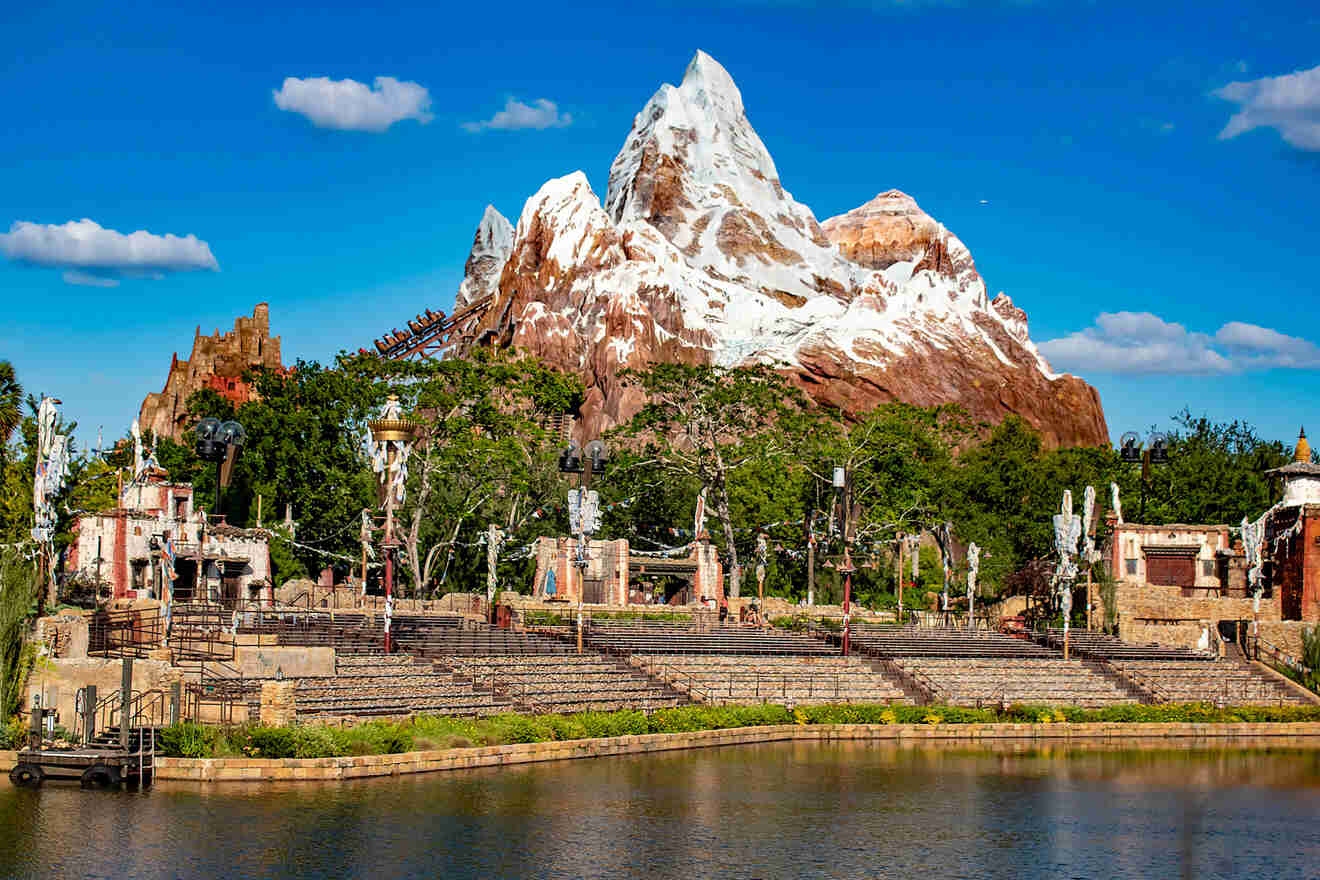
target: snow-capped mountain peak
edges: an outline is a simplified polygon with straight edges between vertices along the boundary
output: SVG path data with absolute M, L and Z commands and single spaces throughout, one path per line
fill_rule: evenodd
M 547 182 L 525 205 L 514 230 L 491 208 L 481 222 L 460 297 L 491 289 L 495 298 L 471 338 L 512 346 L 582 375 L 589 388 L 581 426 L 584 436 L 627 419 L 643 402 L 617 379 L 619 369 L 664 359 L 729 365 L 747 362 L 782 364 L 820 402 L 853 413 L 890 399 L 920 404 L 962 403 L 974 417 L 993 420 L 1018 412 L 1055 444 L 1102 443 L 1108 436 L 1097 394 L 1079 379 L 1054 376 L 1029 339 L 1025 314 L 1003 295 L 991 303 L 968 248 L 904 193 L 892 189 L 823 224 L 782 187 L 774 162 L 745 114 L 741 94 L 727 71 L 705 52 L 695 54 L 679 86 L 662 85 L 640 112 L 612 165 L 603 207 L 581 171 Z M 494 283 L 484 266 L 503 255 L 503 266 Z

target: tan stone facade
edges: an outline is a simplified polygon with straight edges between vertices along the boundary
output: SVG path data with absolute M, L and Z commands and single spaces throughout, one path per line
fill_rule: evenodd
M 233 331 L 204 336 L 196 329 L 191 356 L 186 360 L 180 360 L 175 352 L 162 392 L 148 394 L 141 405 L 139 419 L 142 429 L 154 432 L 156 436 L 167 436 L 177 440 L 181 438 L 187 415 L 187 397 L 204 388 L 211 388 L 237 405 L 250 399 L 251 390 L 242 378 L 243 371 L 254 366 L 282 370 L 280 338 L 269 335 L 269 307 L 265 302 L 255 306 L 252 317 L 237 317 Z

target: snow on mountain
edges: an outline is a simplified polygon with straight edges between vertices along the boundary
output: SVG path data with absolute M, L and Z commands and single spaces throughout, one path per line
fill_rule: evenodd
M 487 205 L 475 236 L 473 246 L 465 266 L 465 277 L 456 296 L 456 311 L 494 292 L 500 275 L 512 249 L 514 231 L 510 222 L 492 206 Z
M 1073 376 L 1055 376 L 1028 337 L 1026 315 L 1002 294 L 991 302 L 967 247 L 906 195 L 893 189 L 824 224 L 784 189 L 772 159 L 745 115 L 740 92 L 725 69 L 704 52 L 697 52 L 678 87 L 663 84 L 640 113 L 612 166 L 604 206 L 580 171 L 546 183 L 524 206 L 515 229 L 491 207 L 482 218 L 459 297 L 459 307 L 491 293 L 494 300 L 470 335 L 481 343 L 512 346 L 582 375 L 589 391 L 580 429 L 587 436 L 628 418 L 643 401 L 616 378 L 620 369 L 660 360 L 728 365 L 749 362 L 781 364 L 817 401 L 854 413 L 893 399 L 920 404 L 961 403 L 976 417 L 994 421 L 1016 412 L 1040 429 L 1050 445 L 1105 443 L 1107 432 L 1097 392 Z

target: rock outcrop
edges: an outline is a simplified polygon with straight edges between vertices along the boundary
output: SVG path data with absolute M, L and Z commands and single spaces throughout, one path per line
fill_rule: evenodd
M 237 406 L 250 399 L 253 392 L 241 376 L 250 367 L 265 367 L 277 370 L 282 369 L 280 337 L 271 337 L 269 331 L 269 309 L 266 303 L 256 304 L 252 317 L 236 317 L 234 330 L 223 334 L 217 329 L 213 335 L 204 336 L 196 328 L 191 355 L 186 361 L 174 354 L 162 392 L 148 394 L 140 407 L 139 424 L 143 430 L 150 430 L 157 436 L 181 440 L 188 416 L 187 401 L 192 394 L 205 388 L 214 390 Z
M 488 295 L 491 304 L 464 334 L 476 344 L 511 346 L 581 375 L 588 389 L 579 432 L 587 437 L 627 419 L 643 403 L 635 390 L 622 387 L 617 372 L 660 360 L 727 365 L 755 362 L 777 364 L 819 402 L 855 415 L 888 401 L 963 404 L 974 417 L 995 422 L 1016 413 L 1040 430 L 1051 447 L 1107 443 L 1107 427 L 1095 389 L 1073 376 L 1054 374 L 1028 337 L 1026 315 L 1002 294 L 991 301 L 967 247 L 902 193 L 893 190 L 822 224 L 784 189 L 770 155 L 745 116 L 740 93 L 724 68 L 699 51 L 679 86 L 663 85 L 639 114 L 611 169 L 603 205 L 580 171 L 545 184 L 525 205 L 511 234 L 503 217 L 489 207 L 477 233 L 458 302 L 460 308 Z

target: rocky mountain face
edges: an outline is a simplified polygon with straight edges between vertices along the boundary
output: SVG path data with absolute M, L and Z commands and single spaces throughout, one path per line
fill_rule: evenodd
M 892 190 L 824 224 L 783 188 L 773 161 L 745 115 L 740 92 L 724 68 L 699 51 L 678 87 L 664 84 L 641 111 L 613 164 L 603 205 L 580 171 L 548 182 L 526 202 L 515 228 L 491 207 L 482 219 L 458 297 L 458 309 L 489 296 L 491 305 L 464 332 L 474 343 L 514 347 L 583 377 L 588 391 L 579 430 L 586 437 L 626 420 L 643 404 L 636 391 L 622 387 L 617 372 L 659 360 L 728 365 L 756 362 L 778 364 L 815 399 L 855 415 L 887 401 L 963 404 L 974 417 L 995 422 L 1016 413 L 1040 430 L 1051 447 L 1107 443 L 1108 433 L 1097 392 L 1076 377 L 1054 374 L 1028 337 L 1026 314 L 1002 294 L 991 300 L 967 248 L 905 194 Z

